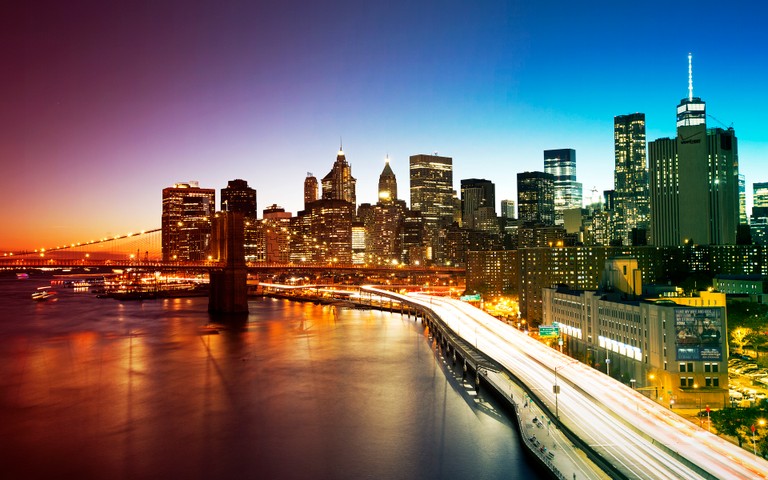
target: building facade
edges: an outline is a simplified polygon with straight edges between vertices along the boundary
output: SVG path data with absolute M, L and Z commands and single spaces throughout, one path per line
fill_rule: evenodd
M 340 149 L 337 154 L 337 157 L 331 170 L 322 180 L 322 200 L 342 200 L 348 202 L 354 206 L 356 205 L 356 179 L 352 177 L 350 164 L 347 161 L 344 152 Z M 305 197 L 306 195 L 306 184 L 307 180 L 305 180 Z
M 576 151 L 573 149 L 555 149 L 544 151 L 544 172 L 553 176 L 554 198 L 554 221 L 556 225 L 562 225 L 563 221 L 563 211 L 572 208 L 580 208 L 582 205 L 582 184 L 576 181 Z
M 163 261 L 198 261 L 207 259 L 211 233 L 212 217 L 215 212 L 215 189 L 200 188 L 197 182 L 176 183 L 173 187 L 164 188 L 162 192 L 162 217 L 161 221 L 162 253 Z
M 614 117 L 614 145 L 615 149 L 614 194 L 614 238 L 624 245 L 636 244 L 631 241 L 633 237 L 632 231 L 640 229 L 646 231 L 650 228 L 649 180 L 646 159 L 646 129 L 645 116 L 642 112 Z
M 523 172 L 517 174 L 518 206 L 518 220 L 522 222 L 529 222 L 544 225 L 555 225 L 554 194 L 554 177 L 550 174 L 543 172 Z
M 727 320 L 724 293 L 701 292 L 698 297 L 681 297 L 667 296 L 650 300 L 629 300 L 626 292 L 619 289 L 588 291 L 561 287 L 543 289 L 543 324 L 557 325 L 564 341 L 564 349 L 570 355 L 628 384 L 664 405 L 703 409 L 705 405 L 720 407 L 728 405 L 727 344 Z M 637 261 L 625 257 L 605 262 L 621 276 L 631 276 L 637 269 Z
M 420 212 L 423 219 L 426 251 L 425 260 L 439 262 L 442 258 L 440 247 L 439 228 L 452 223 L 454 214 L 454 200 L 452 158 L 435 155 L 418 154 L 410 157 L 410 205 L 412 210 Z

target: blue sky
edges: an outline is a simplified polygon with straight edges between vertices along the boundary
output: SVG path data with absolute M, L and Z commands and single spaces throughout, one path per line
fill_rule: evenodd
M 768 67 L 764 29 L 768 8 L 755 2 L 471 2 L 465 1 L 403 2 L 208 2 L 172 0 L 165 2 L 122 2 L 26 3 L 13 12 L 9 48 L 3 55 L 10 73 L 0 77 L 6 97 L 0 134 L 0 156 L 5 172 L 0 187 L 13 198 L 25 198 L 25 207 L 1 213 L 3 224 L 15 226 L 0 234 L 0 248 L 40 247 L 159 227 L 162 188 L 181 181 L 198 180 L 203 187 L 222 189 L 230 179 L 243 178 L 258 191 L 259 210 L 275 202 L 293 213 L 302 207 L 302 184 L 307 171 L 321 177 L 331 169 L 341 137 L 357 183 L 358 202 L 375 202 L 377 179 L 388 153 L 403 198 L 408 201 L 408 156 L 434 152 L 454 158 L 454 185 L 464 178 L 486 178 L 496 183 L 497 199 L 516 198 L 516 173 L 543 169 L 543 149 L 574 148 L 577 152 L 577 175 L 585 190 L 613 188 L 613 115 L 645 112 L 648 140 L 675 135 L 675 106 L 687 93 L 687 53 L 694 53 L 694 94 L 707 102 L 708 112 L 727 126 L 733 124 L 739 141 L 740 168 L 748 183 L 768 180 L 761 168 L 768 156 L 768 138 L 763 117 L 768 108 L 764 90 Z

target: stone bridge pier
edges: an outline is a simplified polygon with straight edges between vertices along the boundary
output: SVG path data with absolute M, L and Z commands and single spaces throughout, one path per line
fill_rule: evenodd
M 212 221 L 212 233 L 210 245 L 210 253 L 212 260 L 221 262 L 224 266 L 210 271 L 210 279 L 209 312 L 216 314 L 248 314 L 247 279 L 247 270 L 244 251 L 244 239 L 245 235 L 243 214 L 235 212 L 218 212 Z

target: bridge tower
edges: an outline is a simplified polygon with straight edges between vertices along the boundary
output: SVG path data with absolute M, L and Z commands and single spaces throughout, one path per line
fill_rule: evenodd
M 238 212 L 218 212 L 213 219 L 210 253 L 213 261 L 217 261 L 223 264 L 222 268 L 211 270 L 210 279 L 209 313 L 235 314 L 248 313 L 247 292 L 247 270 L 245 261 L 244 242 L 245 235 L 243 214 Z

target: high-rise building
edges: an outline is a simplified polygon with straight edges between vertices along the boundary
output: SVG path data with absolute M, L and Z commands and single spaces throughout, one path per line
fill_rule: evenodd
M 308 204 L 317 200 L 318 200 L 318 181 L 316 177 L 310 172 L 308 172 L 304 182 L 304 207 L 307 208 Z
M 544 151 L 544 172 L 553 176 L 554 182 L 554 196 L 555 224 L 561 225 L 563 222 L 563 210 L 582 207 L 582 184 L 576 181 L 576 153 L 574 149 L 554 149 Z
M 418 154 L 410 157 L 410 205 L 412 210 L 420 212 L 423 219 L 425 239 L 427 249 L 425 259 L 439 261 L 441 257 L 438 231 L 441 226 L 448 225 L 453 221 L 454 207 L 454 197 L 452 167 L 452 158 L 435 155 Z
M 322 199 L 327 200 L 344 200 L 356 207 L 356 195 L 355 191 L 356 179 L 351 176 L 351 166 L 347 161 L 344 152 L 340 149 L 337 154 L 337 158 L 331 170 L 322 180 Z
M 163 189 L 162 196 L 163 205 L 162 212 L 162 252 L 164 261 L 194 261 L 203 260 L 207 257 L 210 238 L 212 217 L 215 212 L 215 189 L 200 188 L 197 182 L 188 183 L 178 183 L 173 186 Z
M 515 201 L 513 200 L 506 199 L 501 201 L 501 217 L 504 219 L 512 219 L 516 218 L 515 213 Z
M 746 209 L 746 180 L 745 175 L 739 173 L 738 178 L 739 200 L 739 224 L 748 224 L 748 221 Z
M 677 135 L 676 139 L 662 138 L 650 143 L 649 150 L 651 185 L 651 211 L 653 243 L 658 246 L 692 243 L 699 244 L 735 244 L 739 220 L 738 164 L 737 141 L 733 128 L 725 130 L 718 128 L 707 130 L 705 104 L 699 97 L 693 97 L 689 55 L 689 96 L 681 101 L 677 109 Z
M 227 187 L 221 189 L 221 198 L 220 202 L 222 211 L 238 212 L 243 214 L 246 221 L 257 219 L 257 194 L 256 190 L 248 186 L 247 181 L 239 179 L 228 181 Z
M 388 203 L 397 200 L 397 182 L 396 177 L 390 165 L 389 158 L 387 155 L 385 166 L 379 178 L 378 189 L 378 197 L 380 202 Z
M 495 210 L 495 186 L 491 181 L 483 179 L 463 179 L 461 182 L 461 198 L 462 226 L 469 229 L 489 231 L 499 231 L 498 223 Z
M 554 177 L 550 174 L 543 172 L 525 172 L 517 174 L 518 206 L 518 219 L 522 222 L 529 222 L 549 226 L 554 224 Z
M 768 222 L 768 182 L 759 182 L 757 183 L 753 183 L 753 205 L 751 219 L 752 224 L 761 221 L 758 219 L 766 219 Z
M 649 190 L 648 171 L 646 165 L 646 129 L 645 114 L 641 113 L 614 116 L 614 135 L 615 157 L 614 186 L 614 239 L 625 245 L 633 244 L 633 231 L 647 231 L 650 225 Z
M 298 212 L 296 217 L 291 218 L 292 235 L 290 241 L 290 255 L 291 261 L 299 263 L 330 264 L 350 264 L 352 260 L 352 224 L 354 217 L 354 207 L 350 202 L 343 200 L 327 200 L 323 199 L 310 203 L 308 209 Z

